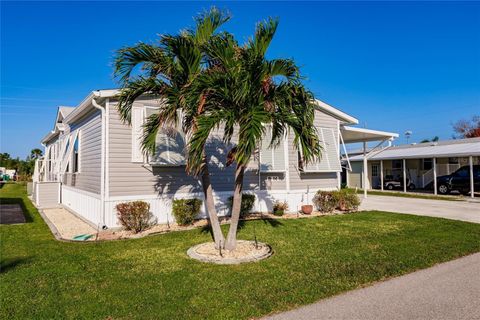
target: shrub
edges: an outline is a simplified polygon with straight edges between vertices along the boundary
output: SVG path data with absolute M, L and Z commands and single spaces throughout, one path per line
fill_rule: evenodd
M 314 197 L 313 201 L 318 210 L 322 212 L 332 212 L 334 209 L 338 209 L 342 211 L 356 211 L 361 203 L 360 199 L 357 193 L 353 190 L 346 189 L 342 189 L 338 191 L 318 191 Z
M 333 191 L 323 191 L 319 190 L 316 194 L 313 199 L 313 202 L 317 209 L 318 210 L 322 212 L 331 212 L 337 207 L 338 201 L 337 203 L 337 198 L 334 193 Z
M 338 202 L 337 206 L 340 210 L 345 211 L 357 211 L 360 204 L 361 203 L 360 198 L 356 192 L 353 190 L 343 189 L 341 190 L 336 192 L 337 194 Z
M 184 226 L 192 224 L 200 212 L 201 204 L 202 206 L 203 201 L 197 198 L 191 199 L 173 199 L 173 205 L 172 210 L 177 224 Z
M 144 230 L 153 224 L 153 216 L 150 210 L 150 204 L 146 202 L 142 201 L 132 201 L 134 202 L 122 203 L 116 205 L 117 215 L 119 221 L 122 226 L 127 230 L 131 230 L 137 233 Z
M 276 200 L 273 204 L 273 214 L 278 216 L 282 216 L 287 210 L 288 212 L 288 203 L 284 201 L 282 201 Z
M 255 202 L 255 195 L 251 194 L 242 194 L 242 199 L 241 203 L 240 216 L 243 217 L 249 214 L 253 207 Z M 232 209 L 233 203 L 233 196 L 232 196 L 228 198 L 228 201 L 230 209 Z

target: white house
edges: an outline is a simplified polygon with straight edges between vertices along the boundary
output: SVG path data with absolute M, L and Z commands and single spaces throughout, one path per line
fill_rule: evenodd
M 146 158 L 141 151 L 139 139 L 144 119 L 159 106 L 158 101 L 150 97 L 141 97 L 135 103 L 132 112 L 132 127 L 122 123 L 116 108 L 118 90 L 99 90 L 90 93 L 77 107 L 59 107 L 53 128 L 41 141 L 45 148 L 44 157 L 37 161 L 34 178 L 33 199 L 39 207 L 63 206 L 97 226 L 116 227 L 117 223 L 115 207 L 118 203 L 135 200 L 142 200 L 150 203 L 152 211 L 160 224 L 172 221 L 171 206 L 173 198 L 203 197 L 199 180 L 185 173 L 184 138 L 180 132 L 174 137 L 159 132 L 156 154 Z M 315 192 L 320 189 L 336 189 L 340 187 L 340 151 L 347 143 L 393 139 L 397 134 L 350 127 L 359 123 L 357 119 L 321 101 L 317 101 L 317 109 L 314 122 L 323 145 L 324 153 L 320 161 L 303 167 L 299 159 L 299 153 L 293 146 L 293 134 L 288 134 L 283 142 L 274 150 L 261 146 L 245 174 L 244 192 L 256 194 L 255 211 L 269 211 L 275 199 L 287 201 L 291 210 L 297 210 L 301 204 L 311 200 Z M 222 141 L 220 132 L 214 132 L 209 139 L 206 150 L 209 160 L 209 168 L 218 211 L 222 215 L 228 215 L 227 199 L 233 192 L 234 175 L 232 167 L 225 167 L 226 149 Z M 203 208 L 201 215 L 206 216 Z

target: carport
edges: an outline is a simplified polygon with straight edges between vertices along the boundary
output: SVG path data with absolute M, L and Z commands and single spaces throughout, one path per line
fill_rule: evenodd
M 383 162 L 387 160 L 396 160 L 402 162 L 403 187 L 403 191 L 407 193 L 407 160 L 414 159 L 432 159 L 432 166 L 433 180 L 432 178 L 434 194 L 437 194 L 437 163 L 438 159 L 447 158 L 461 158 L 468 159 L 469 174 L 470 195 L 473 199 L 475 190 L 474 179 L 474 158 L 480 157 L 480 138 L 465 139 L 446 141 L 424 143 L 416 145 L 406 145 L 395 147 L 388 147 L 365 154 L 361 157 L 352 157 L 351 161 L 363 161 L 364 167 L 367 167 L 367 161 L 380 161 L 380 171 L 381 189 L 383 190 L 384 181 L 383 180 Z M 364 178 L 367 178 L 367 171 L 364 171 Z M 364 182 L 364 186 L 368 186 L 368 182 Z
M 347 126 L 343 126 L 341 129 L 341 141 L 343 145 L 357 143 L 363 143 L 363 181 L 364 197 L 367 198 L 368 180 L 368 168 L 367 164 L 368 158 L 382 150 L 383 150 L 382 145 L 387 141 L 389 146 L 393 140 L 398 137 L 398 134 L 389 132 Z M 368 152 L 367 150 L 367 142 L 378 142 L 376 146 Z M 349 170 L 351 171 L 351 167 L 346 149 L 345 147 L 344 150 L 345 156 L 349 166 Z M 381 168 L 382 174 L 382 181 L 383 179 L 383 167 Z

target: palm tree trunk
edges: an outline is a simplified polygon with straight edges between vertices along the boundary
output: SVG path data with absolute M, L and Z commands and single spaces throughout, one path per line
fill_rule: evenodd
M 233 197 L 233 203 L 232 208 L 231 221 L 229 231 L 226 242 L 225 247 L 226 250 L 235 250 L 236 246 L 236 241 L 237 231 L 240 214 L 242 195 L 243 182 L 245 167 L 244 165 L 237 165 L 235 176 L 235 185 Z
M 204 194 L 205 200 L 206 205 L 209 217 L 209 222 L 211 226 L 213 234 L 215 245 L 217 249 L 225 244 L 225 240 L 220 225 L 217 212 L 215 206 L 208 166 L 208 161 L 206 157 L 204 157 L 205 166 L 203 170 L 201 178 L 202 180 L 202 186 Z

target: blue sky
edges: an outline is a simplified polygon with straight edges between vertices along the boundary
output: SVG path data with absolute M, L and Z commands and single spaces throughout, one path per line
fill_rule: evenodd
M 410 2 L 395 3 L 381 2 L 352 3 L 304 2 L 221 2 L 214 4 L 231 12 L 234 18 L 224 27 L 242 40 L 252 34 L 256 22 L 269 16 L 280 17 L 280 25 L 269 53 L 270 57 L 292 57 L 301 65 L 308 86 L 318 98 L 360 119 L 362 127 L 398 132 L 403 136 L 395 143 L 404 143 L 403 133 L 407 130 L 413 131 L 412 142 L 437 135 L 442 139 L 449 139 L 452 135 L 451 122 L 480 113 L 480 3 Z M 24 158 L 32 148 L 40 146 L 40 140 L 52 127 L 58 105 L 76 106 L 91 90 L 115 87 L 111 64 L 115 49 L 141 41 L 155 41 L 158 33 L 173 33 L 192 24 L 192 16 L 211 6 L 210 2 L 181 2 L 177 3 L 145 2 L 107 2 L 103 3 L 75 2 L 1 2 L 1 88 L 0 151 Z

